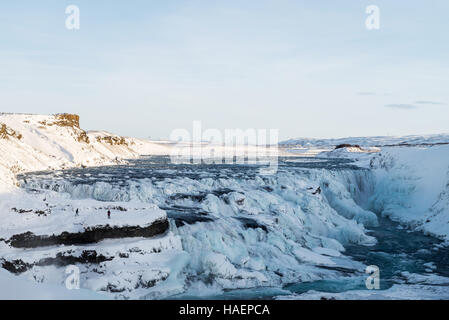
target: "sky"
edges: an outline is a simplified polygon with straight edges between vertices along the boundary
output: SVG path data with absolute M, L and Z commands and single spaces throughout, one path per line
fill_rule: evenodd
M 278 129 L 281 140 L 298 137 L 331 138 L 355 136 L 449 133 L 449 0 L 348 1 L 270 0 L 223 1 L 133 0 L 125 1 L 81 0 L 77 1 L 45 0 L 19 0 L 0 3 L 0 111 L 45 114 L 68 112 L 80 114 L 83 129 L 104 130 L 127 136 L 159 138 L 169 137 L 174 128 L 192 130 L 192 121 L 201 121 L 203 129 Z M 66 8 L 74 4 L 80 9 L 80 30 L 66 29 Z M 378 5 L 380 29 L 368 30 L 365 24 L 367 17 L 366 8 L 371 5 Z

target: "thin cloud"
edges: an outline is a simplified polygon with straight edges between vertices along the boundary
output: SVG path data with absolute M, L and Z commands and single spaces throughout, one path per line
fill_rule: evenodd
M 415 105 L 411 104 L 388 104 L 384 106 L 386 107 L 396 109 L 410 110 L 413 109 L 418 108 Z
M 432 101 L 420 100 L 422 101 L 415 101 L 415 104 L 432 105 L 446 105 L 445 103 Z
M 361 91 L 356 93 L 356 94 L 362 96 L 392 96 L 393 94 L 389 92 L 383 93 L 379 93 L 371 91 Z
M 374 92 L 359 92 L 356 94 L 364 96 L 372 96 L 377 94 Z

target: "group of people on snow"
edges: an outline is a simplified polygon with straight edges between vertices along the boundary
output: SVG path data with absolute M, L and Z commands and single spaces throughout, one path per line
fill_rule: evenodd
M 111 217 L 111 211 L 109 210 L 108 209 L 107 214 L 108 219 L 112 218 Z M 75 212 L 75 216 L 79 216 L 79 209 L 77 208 Z

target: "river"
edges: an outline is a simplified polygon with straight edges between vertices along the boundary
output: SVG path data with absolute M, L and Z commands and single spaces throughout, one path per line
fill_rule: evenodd
M 196 186 L 190 188 L 191 192 L 174 192 L 161 198 L 161 194 L 152 193 L 153 200 L 158 199 L 157 204 L 164 209 L 179 229 L 187 226 L 217 221 L 217 216 L 212 215 L 201 205 L 210 194 L 219 198 L 235 192 L 244 193 L 246 189 L 235 185 L 234 181 L 245 181 L 245 185 L 259 174 L 257 165 L 202 164 L 171 164 L 169 157 L 143 157 L 142 159 L 132 160 L 126 165 L 74 169 L 52 172 L 35 172 L 19 176 L 22 186 L 31 193 L 43 189 L 69 193 L 74 198 L 91 198 L 108 201 L 131 201 L 137 194 L 140 200 L 149 200 L 144 195 L 143 180 L 154 185 L 163 184 L 171 187 L 174 180 L 185 179 L 199 185 L 210 180 L 233 180 L 222 187 L 212 190 Z M 433 274 L 449 277 L 449 249 L 440 245 L 441 241 L 433 237 L 409 230 L 376 212 L 380 225 L 367 227 L 367 234 L 377 239 L 376 245 L 345 244 L 344 256 L 367 265 L 376 265 L 380 271 L 380 289 L 387 289 L 396 283 L 405 283 L 403 272 L 418 274 Z M 368 275 L 347 271 L 342 268 L 339 277 L 326 278 L 315 281 L 290 281 L 279 286 L 238 289 L 225 289 L 221 293 L 204 296 L 191 295 L 187 292 L 183 294 L 169 297 L 171 299 L 270 299 L 278 296 L 304 293 L 310 290 L 337 293 L 352 290 L 367 290 L 365 282 Z M 337 159 L 297 158 L 280 158 L 278 173 L 295 172 L 296 177 L 309 176 L 311 171 L 345 172 L 352 171 L 367 171 L 354 165 L 348 160 Z M 246 214 L 238 218 L 246 229 L 250 228 L 255 229 L 260 228 L 268 232 L 266 226 L 260 221 Z M 100 183 L 112 186 L 103 193 L 89 187 Z M 264 187 L 267 193 L 272 192 L 271 187 Z M 309 187 L 315 191 L 317 184 Z

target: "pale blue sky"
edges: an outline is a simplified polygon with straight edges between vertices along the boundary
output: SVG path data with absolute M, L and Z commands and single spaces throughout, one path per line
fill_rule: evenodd
M 345 136 L 418 134 L 449 132 L 449 0 L 327 1 L 242 0 L 204 1 L 102 1 L 18 0 L 0 4 L 0 111 L 42 113 L 72 112 L 80 114 L 83 128 L 102 129 L 125 135 L 144 137 L 168 137 L 173 128 L 191 129 L 193 120 L 202 120 L 204 128 L 279 128 L 281 140 L 292 137 L 340 137 Z M 72 3 L 80 7 L 81 30 L 71 32 L 65 28 L 65 8 Z M 380 9 L 380 30 L 368 31 L 365 26 L 367 5 L 377 5 Z

